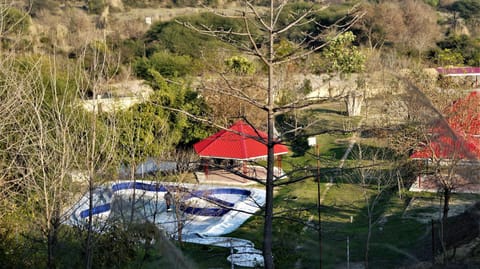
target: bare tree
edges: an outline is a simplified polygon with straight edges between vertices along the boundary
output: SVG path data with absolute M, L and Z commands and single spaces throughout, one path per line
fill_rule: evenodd
M 177 241 L 182 245 L 183 235 L 183 227 L 189 222 L 193 220 L 194 216 L 189 216 L 184 212 L 187 207 L 193 205 L 192 203 L 187 201 L 197 187 L 192 184 L 185 184 L 192 180 L 189 178 L 190 172 L 193 166 L 198 163 L 197 157 L 195 155 L 191 150 L 178 150 L 170 154 L 170 159 L 176 163 L 176 170 L 166 171 L 166 179 L 174 184 L 168 191 L 171 193 L 171 201 L 170 210 L 175 214 L 176 226 L 175 233 L 170 236 L 176 237 Z
M 365 3 L 362 7 L 366 15 L 358 22 L 360 23 L 356 26 L 362 30 L 362 37 L 370 49 L 381 48 L 385 46 L 393 46 L 401 49 L 414 50 L 420 54 L 425 50 L 435 45 L 435 41 L 440 35 L 440 29 L 436 22 L 437 16 L 434 9 L 422 1 L 412 0 L 406 1 L 381 1 L 378 3 Z M 423 16 L 418 16 L 418 14 L 423 14 Z
M 278 105 L 277 101 L 279 90 L 283 87 L 277 83 L 277 78 L 282 70 L 280 66 L 299 61 L 320 50 L 325 46 L 326 42 L 322 41 L 325 28 L 317 23 L 314 15 L 324 7 L 310 5 L 306 8 L 297 9 L 293 6 L 289 5 L 289 1 L 275 1 L 271 0 L 266 10 L 257 8 L 249 1 L 243 1 L 243 10 L 238 10 L 236 15 L 216 14 L 221 16 L 243 21 L 243 29 L 227 29 L 206 25 L 193 25 L 186 22 L 182 22 L 187 26 L 201 33 L 212 36 L 229 43 L 243 52 L 258 59 L 264 68 L 265 73 L 257 73 L 256 76 L 261 76 L 264 82 L 256 86 L 258 90 L 264 92 L 265 98 L 261 99 L 252 98 L 241 86 L 233 83 L 226 76 L 221 76 L 223 87 L 209 87 L 203 84 L 203 90 L 210 91 L 220 95 L 225 95 L 234 97 L 264 111 L 265 121 L 264 125 L 267 132 L 267 139 L 260 141 L 267 146 L 266 182 L 265 180 L 266 197 L 263 248 L 263 252 L 266 268 L 274 268 L 272 248 L 273 240 L 272 236 L 273 210 L 273 191 L 277 177 L 274 173 L 274 146 L 283 142 L 275 137 L 275 116 L 290 111 L 303 108 L 330 98 L 325 98 L 321 100 L 310 100 L 300 97 L 285 104 Z M 317 30 L 301 34 L 303 38 L 298 41 L 286 41 L 287 47 L 281 45 L 282 40 L 287 36 L 288 32 L 306 25 L 314 25 L 313 29 Z M 358 15 L 352 15 L 338 21 L 329 29 L 336 29 L 338 33 L 343 33 L 358 19 Z
M 26 158 L 27 170 L 30 172 L 26 178 L 31 178 L 29 189 L 42 200 L 45 208 L 44 215 L 44 232 L 47 238 L 48 252 L 47 268 L 55 268 L 55 251 L 59 227 L 61 223 L 61 212 L 64 206 L 70 201 L 67 190 L 69 175 L 73 167 L 75 157 L 72 143 L 74 139 L 72 132 L 76 114 L 72 107 L 72 98 L 71 93 L 60 92 L 66 89 L 44 87 L 40 82 L 38 92 L 34 91 L 29 99 L 32 113 L 31 122 L 26 124 L 27 128 L 25 135 L 30 140 L 26 143 L 31 145 L 27 150 L 34 154 L 22 153 Z M 52 85 L 55 85 L 55 68 L 50 75 Z M 47 91 L 53 91 L 52 100 L 46 100 Z M 40 70 L 34 70 L 34 74 L 41 80 L 42 75 Z M 50 104 L 51 110 L 47 108 Z
M 64 209 L 71 200 L 73 195 L 72 184 L 72 172 L 76 167 L 78 156 L 76 152 L 79 141 L 78 131 L 82 132 L 86 130 L 78 127 L 82 109 L 78 106 L 77 99 L 79 86 L 76 82 L 70 65 L 56 62 L 54 57 L 27 57 L 23 60 L 23 68 L 18 68 L 12 61 L 8 68 L 16 77 L 10 76 L 4 85 L 17 99 L 16 108 L 12 107 L 9 113 L 13 113 L 15 121 L 10 121 L 8 116 L 5 123 L 12 124 L 2 137 L 3 142 L 2 149 L 7 155 L 11 165 L 5 172 L 9 173 L 5 188 L 8 192 L 9 184 L 19 192 L 15 195 L 24 201 L 22 206 L 31 218 L 32 234 L 44 237 L 46 242 L 46 267 L 51 268 L 57 267 L 56 256 L 59 230 L 64 219 L 62 215 Z
M 2 119 L 0 141 L 1 155 L 0 200 L 3 205 L 0 216 L 18 213 L 16 208 L 22 208 L 34 236 L 38 236 L 47 243 L 40 246 L 46 257 L 45 264 L 49 269 L 58 266 L 55 260 L 58 240 L 58 234 L 62 220 L 61 211 L 70 200 L 68 189 L 69 176 L 68 172 L 73 162 L 71 137 L 72 133 L 70 128 L 75 120 L 75 108 L 71 105 L 75 94 L 69 88 L 74 81 L 68 77 L 68 72 L 60 72 L 54 57 L 20 57 L 16 53 L 20 35 L 27 33 L 31 18 L 25 13 L 15 8 L 10 1 L 3 1 L 0 5 L 0 31 L 2 40 L 9 43 L 10 51 L 2 50 L 0 79 L 2 86 L 0 92 L 2 103 L 0 110 Z M 66 84 L 58 85 L 57 76 L 65 79 Z
M 0 94 L 2 101 L 0 105 L 0 115 L 2 119 L 0 126 L 0 172 L 0 201 L 3 205 L 0 211 L 0 219 L 11 213 L 17 193 L 17 188 L 21 183 L 21 178 L 17 176 L 18 171 L 14 153 L 16 149 L 24 147 L 23 141 L 12 141 L 12 138 L 19 137 L 21 132 L 17 127 L 18 119 L 24 109 L 24 104 L 18 102 L 25 94 L 27 82 L 11 68 L 12 59 L 11 55 L 3 55 L 4 57 L 0 62 L 1 69 L 0 74 L 2 85 L 0 89 Z
M 365 156 L 366 154 L 361 144 L 357 144 L 354 158 L 356 159 L 355 166 L 351 175 L 351 181 L 361 187 L 362 196 L 365 203 L 367 218 L 367 233 L 365 243 L 365 254 L 364 259 L 365 268 L 369 268 L 369 258 L 370 244 L 372 235 L 372 231 L 377 225 L 381 225 L 382 221 L 387 217 L 379 214 L 378 207 L 382 198 L 386 196 L 390 190 L 392 190 L 396 183 L 395 177 L 396 169 L 392 169 L 393 166 L 390 162 L 389 157 L 384 150 L 380 149 L 374 152 L 367 153 L 371 156 Z
M 101 106 L 98 101 L 103 86 L 111 79 L 109 69 L 114 68 L 115 64 L 106 60 L 109 56 L 106 50 L 92 48 L 90 61 L 86 61 L 87 47 L 83 52 L 83 56 L 79 58 L 77 84 L 88 89 L 91 93 L 92 97 L 92 107 L 91 111 L 84 111 L 81 115 L 84 129 L 79 135 L 79 142 L 76 148 L 79 152 L 84 152 L 84 157 L 81 157 L 76 160 L 76 166 L 82 171 L 86 171 L 88 180 L 87 185 L 87 190 L 89 197 L 88 216 L 86 228 L 85 249 L 85 264 L 86 268 L 92 268 L 93 264 L 94 238 L 94 232 L 93 213 L 95 189 L 102 181 L 101 175 L 105 175 L 115 158 L 115 149 L 117 138 L 115 124 L 106 125 L 100 120 L 101 110 Z M 82 88 L 78 96 L 85 96 Z M 104 114 L 109 118 L 113 115 Z M 115 123 L 113 118 L 109 121 Z

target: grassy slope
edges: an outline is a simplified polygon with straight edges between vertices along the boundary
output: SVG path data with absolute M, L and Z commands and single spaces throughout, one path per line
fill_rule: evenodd
M 322 192 L 326 191 L 326 183 L 333 179 L 336 183 L 329 190 L 322 204 L 323 251 L 322 255 L 324 268 L 332 268 L 346 262 L 346 238 L 350 239 L 350 262 L 364 262 L 365 242 L 368 229 L 368 221 L 362 187 L 356 184 L 351 184 L 342 178 L 336 178 L 329 168 L 336 167 L 347 146 L 349 134 L 324 134 L 317 137 L 320 147 L 322 159 Z M 318 220 L 316 207 L 317 195 L 317 186 L 313 179 L 278 188 L 275 200 L 275 211 L 278 217 L 274 224 L 275 255 L 278 268 L 292 268 L 296 265 L 302 268 L 317 268 L 319 261 L 318 234 L 314 227 Z M 374 221 L 386 217 L 385 224 L 376 224 L 372 230 L 369 259 L 372 268 L 389 268 L 409 261 L 408 255 L 418 240 L 427 235 L 425 225 L 411 219 L 401 218 L 407 203 L 392 192 L 384 196 L 376 208 Z M 339 129 L 349 124 L 353 125 L 357 119 L 347 119 L 341 111 L 342 105 L 333 103 L 320 106 L 306 113 L 310 116 L 314 115 L 318 120 L 318 125 L 313 126 L 318 129 L 322 128 Z M 189 246 L 185 249 L 189 256 L 197 262 L 200 268 L 228 268 L 229 264 L 225 259 L 229 252 L 228 250 L 209 247 Z M 261 242 L 263 223 L 261 216 L 254 216 L 230 236 L 252 240 L 261 249 Z M 304 156 L 297 157 L 287 156 L 284 160 L 284 168 L 288 170 L 295 166 L 314 165 L 313 150 L 309 149 Z M 365 148 L 379 145 L 370 141 L 366 141 Z M 307 224 L 286 220 L 299 218 Z M 375 189 L 368 189 L 368 195 L 375 195 Z M 352 215 L 353 222 L 349 223 Z

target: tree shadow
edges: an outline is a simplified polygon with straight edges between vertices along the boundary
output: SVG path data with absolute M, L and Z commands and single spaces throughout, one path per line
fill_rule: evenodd
M 319 113 L 334 114 L 343 116 L 347 116 L 347 112 L 345 111 L 341 111 L 332 109 L 324 108 L 316 108 L 309 110 L 314 113 Z

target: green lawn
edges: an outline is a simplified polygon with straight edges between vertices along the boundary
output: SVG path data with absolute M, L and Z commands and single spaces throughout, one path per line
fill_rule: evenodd
M 309 180 L 280 188 L 275 198 L 275 211 L 277 215 L 274 224 L 274 251 L 278 268 L 293 268 L 296 263 L 301 263 L 303 268 L 317 268 L 319 260 L 318 234 L 315 228 L 318 220 L 316 204 L 317 198 L 316 182 Z M 322 205 L 322 236 L 323 244 L 322 263 L 325 268 L 332 268 L 346 261 L 346 241 L 348 236 L 350 243 L 350 261 L 355 262 L 360 262 L 364 260 L 367 229 L 367 216 L 361 188 L 353 184 L 340 184 L 332 186 L 328 192 Z M 403 201 L 393 194 L 384 199 L 375 211 L 375 221 L 386 212 L 387 220 L 385 224 L 374 226 L 372 230 L 369 259 L 373 268 L 387 268 L 394 264 L 400 265 L 407 257 L 403 252 L 409 253 L 417 241 L 425 232 L 425 225 L 413 220 L 400 218 L 405 206 Z M 191 257 L 200 268 L 230 268 L 226 258 L 229 254 L 228 249 L 190 245 L 184 249 L 188 256 Z M 236 231 L 227 236 L 242 238 L 253 241 L 260 250 L 263 227 L 262 217 L 254 216 Z M 326 184 L 322 182 L 321 188 L 325 192 Z M 353 216 L 353 223 L 349 221 Z M 295 222 L 300 220 L 306 223 Z
M 341 174 L 336 169 L 348 146 L 351 133 L 343 132 L 334 132 L 327 134 L 316 135 L 320 153 L 320 175 L 323 200 L 321 209 L 322 243 L 322 268 L 335 268 L 347 262 L 347 238 L 349 242 L 350 262 L 355 263 L 363 263 L 365 259 L 369 219 L 366 198 L 371 202 L 378 194 L 376 185 L 366 185 L 362 188 L 357 178 L 352 173 L 359 164 L 370 164 L 372 158 L 384 160 L 376 169 L 382 172 L 387 171 L 396 164 L 387 160 L 389 156 L 393 157 L 394 153 L 385 148 L 385 141 L 374 138 L 361 138 L 357 140 L 361 147 L 354 147 L 346 162 Z M 318 230 L 317 183 L 312 177 L 304 181 L 276 188 L 274 204 L 275 217 L 273 227 L 274 258 L 277 268 L 317 268 L 320 261 L 320 254 Z M 384 192 L 371 213 L 372 226 L 369 248 L 369 264 L 371 268 L 391 268 L 402 265 L 411 260 L 425 238 L 429 236 L 427 223 L 423 223 L 413 218 L 404 217 L 408 202 L 414 195 L 419 199 L 437 199 L 437 195 L 405 193 L 400 199 L 395 185 L 390 188 Z M 317 121 L 312 127 L 311 133 L 326 129 L 336 130 L 352 128 L 357 125 L 359 118 L 346 118 L 341 102 L 324 104 L 304 113 L 303 117 Z M 194 261 L 199 268 L 231 268 L 226 258 L 229 254 L 229 249 L 185 244 L 184 253 Z M 317 161 L 315 148 L 309 148 L 303 144 L 304 154 L 291 153 L 283 158 L 283 167 L 284 171 L 315 169 Z M 253 216 L 237 230 L 227 236 L 242 238 L 253 241 L 258 249 L 262 248 L 263 223 L 262 211 L 257 216 Z M 416 213 L 426 211 L 438 210 L 438 207 L 421 206 L 412 210 Z M 478 196 L 469 197 L 466 200 L 478 200 Z M 329 181 L 334 183 L 327 188 Z M 359 162 L 359 155 L 364 160 Z
M 350 239 L 350 261 L 355 262 L 364 261 L 366 236 L 368 231 L 368 220 L 363 190 L 359 185 L 350 183 L 355 182 L 349 175 L 338 175 L 334 172 L 348 146 L 351 133 L 334 132 L 326 134 L 317 135 L 317 142 L 320 151 L 321 181 L 322 195 L 327 189 L 327 182 L 334 182 L 326 194 L 322 206 L 322 260 L 323 268 L 333 268 L 346 261 L 346 240 Z M 278 268 L 293 268 L 297 266 L 304 268 L 317 268 L 320 260 L 319 249 L 317 197 L 317 182 L 311 178 L 301 182 L 277 188 L 275 197 L 274 244 L 275 261 Z M 407 250 L 425 230 L 422 224 L 412 220 L 403 220 L 401 216 L 406 204 L 393 193 L 388 193 L 375 208 L 373 220 L 377 220 L 387 214 L 387 221 L 381 227 L 377 225 L 372 228 L 370 251 L 370 262 L 376 268 L 389 267 L 388 264 L 399 264 L 406 258 L 402 251 Z M 305 113 L 303 117 L 318 121 L 312 125 L 311 133 L 326 129 L 337 130 L 348 130 L 357 126 L 359 118 L 346 118 L 341 102 L 325 104 Z M 198 264 L 199 268 L 229 268 L 226 258 L 229 251 L 224 249 L 189 246 L 185 251 Z M 283 158 L 283 169 L 289 171 L 300 168 L 314 169 L 316 165 L 316 149 L 304 145 L 304 155 L 293 152 Z M 254 216 L 230 236 L 252 240 L 260 250 L 262 246 L 263 222 L 262 216 Z M 382 145 L 377 141 L 365 139 L 362 143 L 362 148 L 365 152 L 365 159 L 374 154 Z M 375 187 L 367 190 L 368 197 L 375 195 Z M 348 158 L 347 165 L 359 162 L 354 158 Z

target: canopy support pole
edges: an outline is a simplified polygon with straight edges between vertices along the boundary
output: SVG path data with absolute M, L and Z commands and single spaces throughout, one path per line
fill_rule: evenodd
M 207 159 L 203 159 L 203 161 L 202 161 L 204 165 L 204 170 L 205 178 L 208 179 L 208 172 L 209 160 Z
M 282 157 L 281 155 L 277 155 L 277 166 L 279 169 L 277 171 L 277 175 L 275 176 L 279 176 L 281 175 L 282 167 Z

